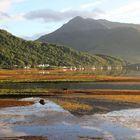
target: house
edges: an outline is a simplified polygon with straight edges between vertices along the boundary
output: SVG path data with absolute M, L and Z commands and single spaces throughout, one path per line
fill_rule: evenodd
M 48 67 L 51 65 L 47 64 L 40 64 L 36 66 L 40 68 Z

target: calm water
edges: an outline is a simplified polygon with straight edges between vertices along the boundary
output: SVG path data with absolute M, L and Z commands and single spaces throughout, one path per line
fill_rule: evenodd
M 12 84 L 14 83 L 8 84 L 0 84 L 0 88 L 3 89 L 38 89 L 42 88 L 49 89 L 73 89 L 80 90 L 97 89 L 111 89 L 116 90 L 114 89 L 121 90 L 140 90 L 140 84 L 138 83 L 136 83 L 132 84 L 134 83 L 129 84 L 128 82 L 128 84 L 124 83 L 108 83 L 92 82 L 76 83 L 72 83 L 69 82 L 65 83 L 20 83 Z
M 5 108 L 0 110 L 0 126 L 1 130 L 0 133 L 0 137 L 7 137 L 30 136 L 47 136 L 49 140 L 78 140 L 82 137 L 102 137 L 106 140 L 139 140 L 140 136 L 140 109 L 130 109 L 119 111 L 113 111 L 108 113 L 102 114 L 86 115 L 78 117 L 72 114 L 67 110 L 66 110 L 61 106 L 47 99 L 45 100 L 46 104 L 43 106 L 38 103 L 39 98 L 32 98 L 28 99 L 21 99 L 24 100 L 33 100 L 37 102 L 29 107 L 17 107 Z

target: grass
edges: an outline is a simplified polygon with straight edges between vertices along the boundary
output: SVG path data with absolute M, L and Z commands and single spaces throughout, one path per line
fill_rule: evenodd
M 136 95 L 92 95 L 78 94 L 74 94 L 72 95 L 62 95 L 57 97 L 50 97 L 49 99 L 63 107 L 66 110 L 70 111 L 72 114 L 80 116 L 83 115 L 90 115 L 96 113 L 105 113 L 110 112 L 115 110 L 128 109 L 140 107 L 140 95 L 134 96 Z
M 55 89 L 38 88 L 34 89 L 0 89 L 0 96 L 8 95 L 10 96 L 15 95 L 19 96 L 19 97 L 23 95 L 28 96 L 64 96 L 71 97 L 69 96 L 74 97 L 71 95 L 77 96 L 82 95 L 84 97 L 90 97 L 99 96 L 100 98 L 103 97 L 107 96 L 111 97 L 112 94 L 112 97 L 117 95 L 122 97 L 123 96 L 129 96 L 127 97 L 133 96 L 137 97 L 139 100 L 140 94 L 140 90 L 71 90 Z
M 59 83 L 63 82 L 61 83 L 68 82 L 94 82 L 97 80 L 93 79 L 53 79 L 55 80 L 51 79 L 50 80 L 48 79 L 44 80 L 46 79 L 42 80 L 44 79 L 10 79 L 8 80 L 0 80 L 0 83 L 45 83 L 43 82 L 48 83 Z
M 63 81 L 77 81 L 81 80 L 82 81 L 84 79 L 91 80 L 92 77 L 92 80 L 95 79 L 95 76 L 79 75 L 75 75 L 75 72 L 71 72 L 67 71 L 67 72 L 55 70 L 35 70 L 37 69 L 26 70 L 20 69 L 22 70 L 0 70 L 0 82 L 36 82 L 34 81 L 40 82 L 38 81 L 44 82 L 42 81 L 47 82 L 47 81 L 49 82 L 54 81 L 52 82 Z
M 5 98 L 15 98 L 30 97 L 34 97 L 32 96 L 38 97 L 38 96 L 46 98 L 46 97 L 63 107 L 64 109 L 68 110 L 75 115 L 83 115 L 97 113 L 105 113 L 113 110 L 120 109 L 124 109 L 131 108 L 131 107 L 135 108 L 140 106 L 140 91 L 129 91 L 123 90 L 125 91 L 113 90 L 86 90 L 88 91 L 83 90 L 77 91 L 79 90 L 57 90 L 39 89 L 0 89 L 0 97 Z
M 35 96 L 33 97 L 42 96 L 56 96 L 58 92 L 57 90 L 57 93 L 53 93 L 52 90 L 42 89 L 0 89 L 0 97 L 10 97 L 8 98 L 13 97 L 19 98 L 22 97 L 32 97 Z M 54 92 L 56 92 L 55 90 Z
M 93 106 L 87 104 L 81 103 L 74 101 L 69 101 L 65 99 L 60 99 L 56 98 L 58 99 L 54 98 L 56 99 L 52 99 L 53 101 L 63 107 L 63 108 L 72 112 L 76 112 L 79 111 L 84 112 L 87 111 L 85 112 L 93 110 Z
M 97 99 L 108 100 L 117 101 L 126 102 L 130 102 L 133 103 L 131 102 L 135 103 L 139 103 L 140 105 L 140 95 L 103 95 L 99 96 L 95 95 L 94 96 L 90 96 L 90 98 Z
M 140 82 L 140 77 L 129 77 L 111 76 L 107 76 L 103 75 L 101 76 L 97 76 L 92 73 L 89 73 L 85 71 L 71 71 L 53 70 L 41 70 L 33 69 L 27 70 L 23 69 L 11 70 L 2 70 L 4 69 L 0 70 L 0 83 L 4 83 L 5 82 L 9 83 L 11 82 L 16 83 L 25 82 L 93 82 L 97 81 L 104 82 Z
M 65 82 L 98 82 L 96 81 L 103 82 L 114 82 L 112 83 L 118 82 L 122 83 L 132 84 L 132 82 L 138 85 L 140 81 L 140 77 L 127 77 L 111 76 L 107 76 L 101 75 L 103 76 L 96 76 L 92 74 L 94 73 L 80 72 L 69 71 L 55 70 L 39 70 L 35 69 L 27 70 L 23 69 L 11 70 L 2 70 L 4 69 L 0 70 L 0 83 L 5 85 L 9 83 L 37 83 L 48 82 L 48 83 L 52 82 L 56 83 Z M 130 91 L 126 90 L 78 90 L 80 91 L 74 90 L 65 90 L 67 91 L 61 90 L 41 89 L 36 88 L 38 89 L 0 89 L 0 97 L 15 97 L 42 96 L 55 96 L 53 97 L 62 96 L 67 96 L 67 98 L 73 98 L 73 93 L 75 97 L 80 95 L 81 97 L 79 98 L 88 99 L 97 99 L 106 100 L 130 102 L 139 103 L 140 101 L 140 91 L 138 90 L 134 90 Z M 94 108 L 92 106 L 83 103 L 77 102 L 70 102 L 67 100 L 54 100 L 57 102 L 62 105 L 71 110 L 89 110 Z M 98 108 L 103 109 L 103 106 L 98 106 Z
M 83 95 L 81 94 L 80 96 L 75 94 L 74 97 L 74 98 L 78 98 L 80 97 L 82 99 L 92 99 L 105 100 L 112 101 L 121 102 L 125 102 L 136 103 L 140 104 L 140 95 L 140 91 L 135 91 L 136 93 L 138 92 L 139 94 L 135 94 L 134 91 L 129 91 L 131 92 L 127 91 L 122 92 L 124 91 L 112 91 L 113 92 L 109 91 L 105 90 L 106 91 L 95 91 L 96 92 L 95 95 L 93 91 L 92 95 L 90 91 L 90 94 L 86 93 L 86 96 L 84 93 Z M 62 97 L 65 97 L 70 99 L 71 98 L 72 100 L 73 96 L 71 96 L 63 95 Z M 108 94 L 105 93 L 108 92 Z M 99 92 L 100 94 L 97 93 Z M 114 93 L 116 92 L 116 94 Z

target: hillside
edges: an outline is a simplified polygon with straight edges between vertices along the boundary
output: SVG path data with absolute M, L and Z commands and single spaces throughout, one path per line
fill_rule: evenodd
M 45 35 L 39 38 L 39 41 L 46 42 L 53 42 L 57 44 L 60 44 L 65 45 L 80 51 L 84 51 L 89 52 L 95 54 L 102 54 L 109 55 L 122 58 L 132 62 L 135 63 L 140 61 L 140 54 L 139 56 L 140 48 L 140 25 L 132 24 L 119 23 L 115 22 L 111 22 L 106 20 L 102 20 L 86 19 L 80 17 L 76 17 L 65 24 L 60 28 L 54 32 L 47 35 Z
M 43 43 L 35 41 L 26 41 L 20 38 L 14 36 L 6 31 L 2 30 L 0 30 L 0 68 L 8 68 L 21 67 L 29 66 L 36 67 L 37 65 L 44 64 L 48 64 L 54 66 L 66 66 L 93 65 L 120 65 L 124 62 L 120 59 L 119 59 L 107 56 L 101 56 L 91 55 L 73 50 L 73 49 L 62 46 L 56 46 L 55 44 L 51 44 Z

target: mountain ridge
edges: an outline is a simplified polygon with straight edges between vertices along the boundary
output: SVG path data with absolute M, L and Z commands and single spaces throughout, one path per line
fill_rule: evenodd
M 80 17 L 76 17 L 55 31 L 49 34 L 43 36 L 38 39 L 39 41 L 46 42 L 52 42 L 58 44 L 65 45 L 75 49 L 79 51 L 84 51 L 89 52 L 95 54 L 101 54 L 110 55 L 116 57 L 121 57 L 134 63 L 140 61 L 140 58 L 138 53 L 140 50 L 140 45 L 139 47 L 140 41 L 140 25 L 136 24 L 129 24 L 116 22 L 112 22 L 105 20 L 84 19 L 85 18 Z

